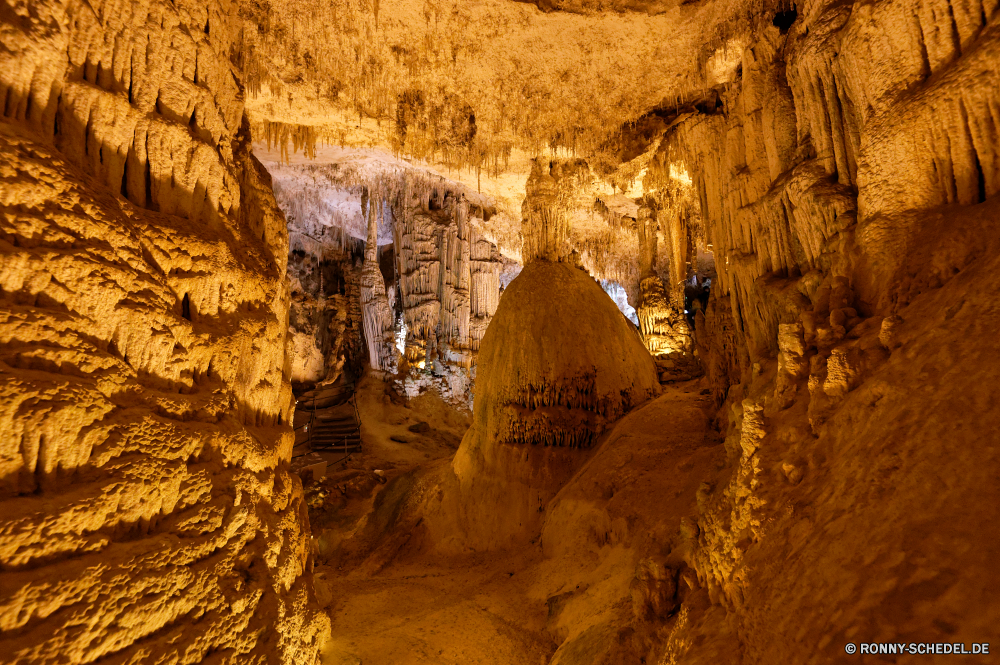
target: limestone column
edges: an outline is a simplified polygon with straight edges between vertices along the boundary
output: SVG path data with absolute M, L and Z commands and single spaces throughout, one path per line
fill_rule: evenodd
M 656 271 L 657 233 L 661 216 L 676 222 L 677 214 L 670 210 L 661 211 L 653 200 L 645 198 L 640 206 L 637 223 L 640 241 L 640 303 L 637 309 L 643 340 L 648 350 L 655 355 L 690 350 L 692 343 L 690 327 L 684 315 L 684 279 L 686 275 L 686 255 L 687 240 L 686 225 L 668 228 L 667 238 L 670 243 L 671 263 L 670 267 L 671 287 L 668 292 Z
M 393 329 L 394 317 L 388 302 L 384 279 L 380 270 L 378 256 L 378 216 L 375 211 L 377 207 L 381 212 L 381 205 L 372 202 L 367 187 L 362 192 L 362 212 L 367 222 L 367 239 L 365 247 L 365 257 L 362 269 L 360 296 L 365 339 L 368 347 L 370 365 L 375 370 L 390 372 L 395 370 L 396 360 Z
M 576 188 L 590 173 L 587 163 L 581 159 L 562 161 L 535 159 L 526 187 L 526 195 L 522 208 L 523 261 L 525 265 L 536 259 L 563 261 L 571 256 L 572 248 L 569 244 L 570 223 L 568 213 L 568 202 L 576 192 Z

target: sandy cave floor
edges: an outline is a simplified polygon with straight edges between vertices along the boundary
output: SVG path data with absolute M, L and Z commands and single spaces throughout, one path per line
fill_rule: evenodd
M 696 493 L 703 480 L 719 475 L 725 455 L 720 437 L 710 429 L 711 402 L 700 379 L 667 386 L 661 396 L 633 410 L 606 435 L 565 490 L 550 503 L 550 520 L 564 520 L 566 524 L 546 525 L 545 535 L 567 545 L 497 553 L 475 553 L 449 558 L 427 552 L 427 547 L 402 547 L 385 562 L 354 556 L 378 494 L 400 476 L 438 473 L 450 462 L 472 415 L 454 408 L 432 394 L 424 394 L 404 405 L 389 399 L 381 383 L 367 378 L 359 384 L 357 399 L 363 425 L 364 452 L 331 467 L 322 482 L 306 486 L 317 557 L 317 595 L 331 617 L 334 634 L 322 661 L 329 665 L 516 663 L 586 662 L 587 635 L 612 635 L 631 618 L 629 587 L 639 558 L 669 551 L 681 518 L 693 514 Z M 594 527 L 591 511 L 578 509 L 580 492 L 593 496 L 606 525 Z M 415 433 L 408 428 L 425 421 L 431 430 Z

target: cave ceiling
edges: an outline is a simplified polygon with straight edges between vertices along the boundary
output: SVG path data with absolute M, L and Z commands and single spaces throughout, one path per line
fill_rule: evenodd
M 675 106 L 686 94 L 732 80 L 742 47 L 742 34 L 765 12 L 753 3 L 568 0 L 447 2 L 432 0 L 246 0 L 240 8 L 244 26 L 234 54 L 246 73 L 247 107 L 257 142 L 274 148 L 284 142 L 310 156 L 316 145 L 380 148 L 395 155 L 425 163 L 518 208 L 532 157 L 548 155 L 586 157 L 597 173 L 607 176 L 634 154 L 623 154 L 620 137 L 661 109 Z

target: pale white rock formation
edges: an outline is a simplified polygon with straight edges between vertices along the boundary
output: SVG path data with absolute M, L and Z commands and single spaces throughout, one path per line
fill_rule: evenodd
M 523 258 L 525 265 L 536 259 L 559 261 L 568 259 L 575 250 L 570 241 L 572 225 L 571 212 L 580 205 L 576 198 L 589 189 L 593 180 L 593 175 L 585 160 L 557 160 L 535 159 L 526 187 L 527 192 L 522 208 Z
M 394 227 L 400 290 L 411 349 L 410 359 L 438 359 L 445 363 L 462 365 L 467 369 L 472 365 L 481 340 L 500 299 L 501 258 L 495 246 L 484 238 L 471 221 L 468 201 L 445 190 L 432 191 L 425 199 L 420 189 L 408 187 L 399 206 L 399 223 Z
M 277 201 L 289 215 L 291 242 L 316 264 L 305 278 L 315 290 L 322 261 L 343 261 L 363 244 L 364 261 L 359 274 L 368 362 L 374 369 L 396 372 L 395 353 L 398 333 L 403 329 L 404 391 L 411 395 L 427 385 L 437 386 L 447 399 L 467 404 L 471 396 L 471 374 L 479 344 L 500 299 L 502 257 L 490 235 L 488 221 L 494 213 L 489 198 L 428 170 L 419 168 L 379 151 L 326 148 L 317 151 L 317 161 L 291 158 L 289 164 L 260 148 L 276 181 Z M 392 251 L 393 279 L 387 284 L 380 270 L 381 252 Z
M 635 325 L 638 326 L 639 322 L 636 310 L 628 303 L 628 295 L 624 287 L 616 282 L 608 280 L 601 280 L 602 287 L 615 303 L 624 316 Z
M 567 212 L 575 205 L 568 200 L 579 180 L 593 177 L 584 161 L 536 163 L 529 183 L 522 224 L 528 263 L 505 291 L 480 348 L 473 422 L 452 463 L 459 487 L 446 506 L 455 512 L 469 543 L 475 547 L 496 548 L 533 538 L 541 527 L 539 506 L 544 505 L 586 460 L 588 450 L 608 426 L 634 406 L 659 393 L 656 368 L 639 335 L 597 281 L 575 263 L 580 259 L 568 243 L 571 227 Z M 430 529 L 443 528 L 430 519 Z

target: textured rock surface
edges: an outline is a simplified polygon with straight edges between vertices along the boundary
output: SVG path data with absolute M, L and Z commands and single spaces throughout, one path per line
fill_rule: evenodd
M 421 602 L 406 594 L 443 569 L 438 614 L 421 607 L 420 628 L 442 628 L 453 643 L 475 642 L 474 658 L 509 663 L 828 663 L 846 659 L 845 642 L 996 642 L 997 576 L 995 377 L 1000 196 L 1000 11 L 995 1 L 631 2 L 325 2 L 68 2 L 0 6 L 0 145 L 0 290 L 0 658 L 7 662 L 313 662 L 327 624 L 310 601 L 310 546 L 298 483 L 288 475 L 290 380 L 330 380 L 362 356 L 383 369 L 398 348 L 427 381 L 445 376 L 463 393 L 478 353 L 480 364 L 473 422 L 453 460 L 444 452 L 456 442 L 410 429 L 380 383 L 367 400 L 393 422 L 376 424 L 388 465 L 355 477 L 368 503 L 347 519 L 352 533 L 324 533 L 325 557 L 346 551 L 358 565 L 341 608 L 359 609 L 372 640 L 376 623 L 418 647 L 365 652 L 402 661 L 466 657 L 392 621 Z M 290 241 L 265 174 L 249 154 L 250 131 L 279 152 L 268 164 L 292 228 Z M 323 162 L 323 142 L 393 151 L 377 160 Z M 641 337 L 580 265 L 636 309 Z M 479 567 L 489 583 L 467 586 L 444 553 Z M 692 347 L 692 353 L 653 361 L 648 352 Z M 401 561 L 392 587 L 374 575 Z M 521 589 L 521 602 L 489 602 L 509 589 Z M 395 316 L 408 330 L 394 340 L 388 322 Z
M 298 480 L 289 474 L 291 393 L 285 355 L 288 295 L 284 280 L 287 234 L 266 174 L 250 155 L 239 84 L 226 57 L 233 39 L 228 3 L 162 2 L 25 3 L 3 5 L 0 95 L 6 100 L 0 128 L 0 253 L 0 430 L 0 661 L 15 663 L 86 662 L 314 662 L 329 622 L 312 603 L 310 537 Z
M 418 346 L 418 356 L 426 354 L 428 361 L 451 363 L 468 368 L 472 366 L 482 338 L 499 303 L 501 258 L 495 246 L 484 238 L 473 222 L 467 200 L 446 190 L 431 191 L 425 200 L 416 188 L 409 186 L 400 205 L 401 221 L 394 227 L 398 257 L 399 279 L 403 310 L 409 336 Z
M 706 370 L 705 382 L 688 386 L 720 407 L 712 429 L 694 413 L 682 424 L 683 407 L 662 411 L 655 404 L 633 411 L 579 467 L 559 447 L 534 464 L 528 447 L 502 441 L 529 437 L 534 412 L 503 420 L 490 395 L 521 394 L 522 379 L 514 374 L 486 376 L 493 339 L 520 340 L 504 315 L 528 266 L 506 293 L 483 344 L 476 421 L 453 464 L 460 478 L 484 498 L 466 502 L 470 537 L 427 520 L 425 538 L 481 549 L 504 541 L 500 533 L 541 534 L 543 561 L 531 560 L 536 579 L 552 580 L 548 596 L 533 587 L 527 596 L 548 606 L 547 629 L 559 645 L 549 663 L 827 663 L 853 660 L 843 649 L 846 642 L 974 642 L 997 633 L 996 579 L 988 563 L 996 556 L 995 477 L 1000 462 L 991 434 L 1000 415 L 991 394 L 996 347 L 997 189 L 998 10 L 995 4 L 911 3 L 891 0 L 874 4 L 810 2 L 749 27 L 733 64 L 715 60 L 714 87 L 695 90 L 657 108 L 607 140 L 618 158 L 607 176 L 631 195 L 630 179 L 644 183 L 636 214 L 638 271 L 663 280 L 649 306 L 666 310 L 692 298 L 685 280 L 700 282 L 714 258 L 710 300 L 693 313 L 696 348 Z M 558 188 L 566 161 L 537 160 L 524 205 L 526 256 L 571 257 L 576 216 L 565 203 L 591 185 Z M 659 443 L 668 424 L 691 430 L 667 469 L 663 454 L 631 455 Z M 631 225 L 629 213 L 605 196 L 607 226 Z M 421 489 L 424 497 L 459 491 L 439 481 Z M 489 469 L 503 469 L 507 481 L 491 487 Z M 577 344 L 579 355 L 597 363 L 602 355 Z M 691 180 L 688 192 L 667 179 Z M 544 486 L 562 488 L 547 501 Z M 506 513 L 480 508 L 503 503 Z
M 680 109 L 659 145 L 663 163 L 681 163 L 692 176 L 701 201 L 705 236 L 722 261 L 713 297 L 728 296 L 740 344 L 748 349 L 750 362 L 775 354 L 778 323 L 790 323 L 825 297 L 835 277 L 851 285 L 852 296 L 828 309 L 849 307 L 865 315 L 884 313 L 908 300 L 916 282 L 940 281 L 940 277 L 916 277 L 917 247 L 945 237 L 946 230 L 932 226 L 931 216 L 914 212 L 948 204 L 976 204 L 997 193 L 995 121 L 998 56 L 995 20 L 987 25 L 984 17 L 994 16 L 993 8 L 972 9 L 954 21 L 917 12 L 918 29 L 886 31 L 879 27 L 904 21 L 893 17 L 911 10 L 906 2 L 883 3 L 877 11 L 816 2 L 799 9 L 799 18 L 785 34 L 776 27 L 765 29 L 744 53 L 741 81 L 719 87 L 717 109 Z M 933 273 L 968 260 L 966 230 L 955 229 L 946 245 L 937 247 Z M 931 14 L 944 18 L 952 12 L 946 2 Z M 942 42 L 936 35 L 955 34 Z
M 452 463 L 460 484 L 462 510 L 470 541 L 492 547 L 535 536 L 540 518 L 539 506 L 544 505 L 587 458 L 586 451 L 606 428 L 631 408 L 657 394 L 659 388 L 655 367 L 639 336 L 599 285 L 585 272 L 565 262 L 532 261 L 509 286 L 482 344 L 477 375 L 477 392 L 472 425 Z
M 418 168 L 376 150 L 319 149 L 316 162 L 291 157 L 288 164 L 262 149 L 266 165 L 275 178 L 278 203 L 288 214 L 292 246 L 300 247 L 301 259 L 292 258 L 303 290 L 320 296 L 320 275 L 329 273 L 323 293 L 331 294 L 331 281 L 356 272 L 362 297 L 368 302 L 384 299 L 383 305 L 370 305 L 361 311 L 381 312 L 369 321 L 375 328 L 363 331 L 368 347 L 366 362 L 385 371 L 396 372 L 398 355 L 404 356 L 402 388 L 409 395 L 434 384 L 446 397 L 458 403 L 469 403 L 478 346 L 500 299 L 503 257 L 497 248 L 494 215 L 489 198 L 425 169 Z M 317 364 L 326 331 L 313 324 L 314 344 L 306 341 L 309 332 L 297 329 L 297 343 L 306 355 L 296 362 Z M 359 271 L 353 268 L 351 258 L 355 254 L 365 257 Z M 362 200 L 373 207 L 364 223 Z M 349 343 L 355 332 L 348 327 L 344 343 Z M 327 298 L 326 305 L 331 311 L 338 306 Z M 331 274 L 331 264 L 338 264 L 338 275 Z
M 682 550 L 692 593 L 707 593 L 709 603 L 684 602 L 666 640 L 649 655 L 671 663 L 719 662 L 718 649 L 739 649 L 744 662 L 834 662 L 847 642 L 892 640 L 971 641 L 977 632 L 986 633 L 995 609 L 972 610 L 984 597 L 978 573 L 987 550 L 969 546 L 995 530 L 983 489 L 982 465 L 995 468 L 995 449 L 975 431 L 998 417 L 995 405 L 984 402 L 959 406 L 957 395 L 972 395 L 971 381 L 989 382 L 978 366 L 982 343 L 961 313 L 969 304 L 988 320 L 995 315 L 986 295 L 993 287 L 996 193 L 994 180 L 998 42 L 995 7 L 914 6 L 896 1 L 867 7 L 818 2 L 798 7 L 798 18 L 784 31 L 777 26 L 762 31 L 742 54 L 741 81 L 718 87 L 716 108 L 677 108 L 658 145 L 661 163 L 678 162 L 691 175 L 700 199 L 704 238 L 715 250 L 717 274 L 708 310 L 696 313 L 697 343 L 714 393 L 723 406 L 732 476 L 728 481 L 705 485 Z M 818 651 L 762 636 L 823 634 Z M 949 453 L 956 447 L 979 451 L 971 457 Z M 945 433 L 943 422 L 953 419 L 959 429 Z M 925 526 L 938 536 L 917 536 Z
M 362 210 L 367 222 L 367 239 L 365 245 L 364 263 L 362 267 L 360 281 L 360 299 L 364 337 L 368 350 L 369 367 L 377 371 L 391 372 L 395 370 L 396 354 L 393 325 L 394 316 L 389 304 L 384 277 L 379 266 L 378 235 L 378 220 L 381 216 L 381 202 L 372 200 L 367 190 L 362 193 Z
M 289 336 L 291 343 L 288 353 L 291 366 L 290 377 L 293 384 L 304 384 L 317 382 L 332 383 L 338 379 L 344 368 L 352 335 L 357 336 L 358 329 L 351 330 L 348 318 L 352 308 L 348 296 L 339 294 L 316 299 L 307 294 L 293 292 L 289 317 Z

